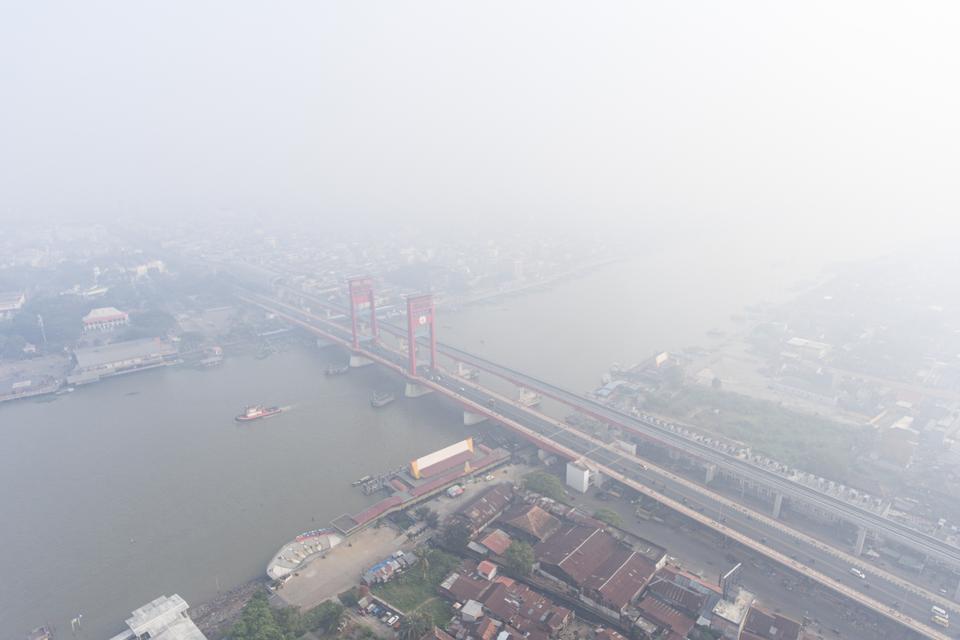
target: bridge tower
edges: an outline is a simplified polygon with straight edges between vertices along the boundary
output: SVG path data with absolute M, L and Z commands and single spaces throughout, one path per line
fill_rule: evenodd
M 432 368 L 437 368 L 438 364 L 436 343 L 435 312 L 432 294 L 421 294 L 408 297 L 407 302 L 409 372 L 410 376 L 417 376 L 417 339 L 416 335 L 418 330 L 425 328 L 429 328 L 430 352 L 430 364 Z
M 372 277 L 352 277 L 348 281 L 352 331 L 352 345 L 355 350 L 360 348 L 359 321 L 359 313 L 361 305 L 368 304 L 370 320 L 369 319 L 371 333 L 375 342 L 379 339 L 377 324 L 375 298 Z

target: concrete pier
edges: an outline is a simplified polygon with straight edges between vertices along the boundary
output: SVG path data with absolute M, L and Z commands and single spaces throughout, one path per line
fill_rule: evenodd
M 432 393 L 433 390 L 417 383 L 411 382 L 406 382 L 404 394 L 406 398 L 416 398 Z
M 779 518 L 781 512 L 783 501 L 783 493 L 776 493 L 774 499 L 774 504 L 772 514 L 773 518 Z
M 356 354 L 351 354 L 349 364 L 350 368 L 358 368 L 368 366 L 374 364 L 373 360 Z
M 463 413 L 463 424 L 466 426 L 471 426 L 485 421 L 489 418 L 485 415 L 476 413 L 464 410 Z

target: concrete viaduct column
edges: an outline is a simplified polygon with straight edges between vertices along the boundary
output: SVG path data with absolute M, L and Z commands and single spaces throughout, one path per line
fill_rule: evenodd
M 858 530 L 856 543 L 854 549 L 854 554 L 858 556 L 862 555 L 864 549 L 867 533 L 867 528 L 860 526 Z
M 707 464 L 705 471 L 705 483 L 709 484 L 714 480 L 716 473 L 718 467 L 714 464 Z
M 958 581 L 958 585 L 956 589 L 953 597 L 954 601 L 960 601 L 960 581 Z
M 774 497 L 774 504 L 772 514 L 773 518 L 778 519 L 780 516 L 783 500 L 783 494 L 778 492 Z

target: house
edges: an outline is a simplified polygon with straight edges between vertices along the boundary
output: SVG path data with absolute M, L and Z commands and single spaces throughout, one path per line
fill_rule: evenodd
M 710 628 L 721 633 L 721 637 L 727 640 L 738 640 L 742 631 L 747 614 L 754 601 L 754 595 L 744 589 L 739 588 L 733 600 L 720 599 L 714 607 L 711 613 Z
M 502 556 L 510 546 L 512 544 L 512 540 L 509 535 L 500 529 L 495 529 L 480 540 L 479 544 L 485 549 L 496 556 Z
M 665 632 L 662 637 L 668 640 L 680 640 L 686 637 L 697 623 L 695 619 L 659 600 L 650 596 L 646 596 L 637 603 L 637 610 L 641 617 L 652 622 Z
M 513 495 L 512 485 L 504 483 L 490 488 L 472 500 L 453 516 L 464 522 L 471 530 L 474 535 L 481 531 L 502 514 L 509 505 Z
M 771 613 L 758 607 L 752 607 L 747 614 L 739 640 L 798 640 L 801 632 L 801 623 L 777 613 Z
M 647 594 L 692 617 L 696 618 L 702 615 L 709 615 L 715 605 L 722 597 L 722 591 L 716 586 L 705 582 L 697 576 L 671 566 L 664 566 L 652 579 L 647 589 Z
M 538 543 L 547 539 L 561 527 L 561 521 L 536 504 L 520 504 L 506 511 L 500 521 L 501 525 L 513 532 L 516 536 L 524 539 L 532 544 Z
M 128 314 L 113 307 L 104 307 L 91 310 L 82 320 L 84 333 L 107 331 L 111 331 L 117 328 L 125 326 L 129 324 L 129 318 Z
M 613 619 L 620 619 L 628 605 L 636 599 L 652 578 L 658 567 L 656 562 L 617 539 L 602 528 L 580 523 L 575 523 L 563 527 L 549 539 L 535 546 L 534 551 L 537 569 L 540 574 L 578 589 L 581 600 L 602 610 Z
M 492 631 L 488 619 L 498 627 L 497 636 L 505 629 L 529 640 L 546 640 L 559 634 L 573 618 L 573 613 L 564 607 L 558 605 L 544 595 L 519 582 L 498 574 L 496 564 L 485 560 L 478 564 L 465 560 L 456 571 L 447 576 L 440 585 L 441 593 L 461 604 L 460 610 L 463 623 L 468 624 L 480 623 L 470 633 L 475 637 L 481 637 L 484 632 Z

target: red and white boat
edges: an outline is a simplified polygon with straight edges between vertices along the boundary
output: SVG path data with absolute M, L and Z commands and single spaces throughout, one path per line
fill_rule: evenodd
M 241 422 L 251 421 L 274 416 L 281 413 L 282 409 L 276 406 L 270 407 L 265 407 L 261 405 L 252 405 L 245 408 L 244 412 L 236 417 L 235 420 Z

